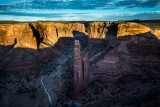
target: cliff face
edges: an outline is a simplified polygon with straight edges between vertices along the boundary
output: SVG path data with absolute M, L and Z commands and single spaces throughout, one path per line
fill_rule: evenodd
M 41 32 L 40 33 L 40 37 L 43 38 L 43 42 L 45 42 L 40 44 L 41 49 L 43 47 L 55 46 L 54 45 L 58 40 L 59 38 L 64 37 L 72 37 L 72 38 L 74 37 L 73 32 L 74 31 L 78 31 L 86 34 L 85 29 L 85 28 L 84 24 L 78 23 L 54 23 L 50 22 L 46 23 L 41 22 L 39 23 L 33 23 L 33 25 L 37 31 Z
M 84 24 L 76 23 L 66 23 L 68 24 L 60 23 L 51 23 L 53 22 L 47 23 L 43 23 L 39 22 L 41 23 L 35 23 L 27 24 L 29 23 L 21 24 L 13 24 L 15 25 L 9 24 L 4 24 L 0 25 L 0 33 L 1 31 L 0 38 L 0 45 L 10 45 L 14 44 L 15 39 L 17 39 L 17 43 L 16 47 L 31 48 L 35 49 L 37 48 L 37 44 L 38 38 L 41 39 L 43 39 L 43 41 L 40 41 L 40 48 L 51 46 L 53 46 L 57 41 L 60 37 L 73 37 L 73 31 L 77 31 L 85 33 L 85 28 Z M 35 37 L 38 36 L 40 37 Z
M 122 23 L 118 25 L 118 30 L 117 34 L 118 38 L 120 36 L 132 36 L 142 34 L 149 32 L 150 32 L 154 35 L 159 39 L 160 39 L 160 29 L 155 29 L 152 25 L 152 28 L 149 27 L 139 23 L 129 22 L 125 23 Z
M 16 38 L 17 43 L 15 47 L 31 48 L 36 49 L 36 38 L 34 38 L 32 30 L 29 26 L 28 23 L 24 23 L 26 24 L 6 24 L 0 25 L 0 33 L 1 31 L 0 38 L 0 45 L 4 45 L 5 46 L 9 45 L 13 45 L 15 41 Z
M 151 30 L 152 34 L 156 35 L 159 40 L 160 38 L 160 29 L 155 29 L 157 30 Z
M 43 48 L 53 46 L 57 42 L 59 38 L 64 37 L 74 37 L 73 31 L 74 32 L 75 31 L 80 32 L 86 35 L 90 38 L 104 39 L 108 36 L 114 34 L 113 30 L 111 30 L 115 28 L 113 28 L 110 30 L 110 26 L 118 22 L 85 22 L 87 23 L 79 22 L 64 22 L 66 23 L 60 22 L 36 22 L 34 23 L 29 23 L 9 24 L 1 24 L 0 27 L 0 45 L 4 45 L 5 46 L 14 44 L 16 41 L 16 43 L 15 47 L 32 48 L 32 49 Z M 152 30 L 148 27 L 144 25 L 132 22 L 119 22 L 117 32 L 116 32 L 118 37 L 120 36 L 143 34 L 142 33 L 150 32 L 155 35 L 160 39 L 160 30 L 156 29 L 157 30 Z M 108 32 L 110 31 L 113 31 L 109 33 Z
M 45 79 L 43 81 L 48 92 L 55 103 L 61 106 L 63 102 L 67 101 L 72 101 L 73 90 L 73 69 L 75 61 L 73 61 L 74 49 L 74 40 L 75 38 L 79 40 L 81 44 L 81 53 L 88 53 L 89 61 L 88 65 L 84 60 L 81 68 L 89 72 L 89 80 L 86 82 L 90 83 L 86 89 L 84 94 L 78 98 L 80 103 L 88 105 L 92 102 L 96 102 L 98 106 L 103 103 L 98 99 L 103 99 L 101 95 L 109 95 L 106 100 L 111 101 L 107 106 L 121 104 L 121 98 L 129 99 L 124 97 L 133 94 L 139 96 L 141 93 L 141 89 L 150 90 L 152 84 L 158 84 L 160 80 L 159 69 L 160 71 L 160 50 L 160 41 L 156 39 L 160 37 L 160 29 L 158 23 L 156 27 L 152 26 L 152 21 L 148 26 L 148 22 L 144 23 L 140 22 L 81 22 L 27 22 L 23 23 L 19 22 L 20 23 L 8 24 L 0 24 L 0 93 L 0 104 L 17 106 L 23 106 L 23 104 L 29 104 L 35 107 L 48 105 L 48 99 L 41 84 L 41 73 Z M 90 94 L 92 94 L 91 98 L 87 99 Z M 137 101 L 137 97 L 131 101 Z M 115 99 L 120 102 L 114 102 Z M 79 55 L 84 58 L 86 57 L 84 56 Z M 140 91 L 136 92 L 138 88 Z M 98 82 L 97 80 L 105 83 Z M 72 96 L 71 100 L 69 96 Z M 155 97 L 159 98 L 159 96 L 155 96 Z M 61 99 L 59 100 L 54 99 Z M 147 100 L 148 105 L 148 99 Z
M 89 24 L 87 28 L 87 31 L 89 38 L 96 38 L 101 39 L 105 39 L 106 34 L 108 31 L 108 29 L 107 28 L 111 25 L 110 22 L 93 22 L 89 23 Z
M 143 25 L 136 23 L 121 23 L 123 24 L 119 24 L 118 27 L 118 32 L 117 36 L 119 37 L 120 36 L 135 35 L 145 33 L 150 31 L 150 28 L 147 27 Z

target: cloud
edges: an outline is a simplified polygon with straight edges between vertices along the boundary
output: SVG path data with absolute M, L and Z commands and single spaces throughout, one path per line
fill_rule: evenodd
M 111 21 L 114 20 L 121 20 L 144 19 L 144 20 L 149 19 L 156 19 L 160 18 L 160 14 L 155 12 L 145 12 L 145 10 L 144 9 L 144 13 L 124 13 L 125 9 L 135 8 L 139 8 L 143 9 L 145 7 L 148 9 L 152 8 L 153 11 L 153 7 L 160 6 L 160 0 L 23 0 L 25 1 L 16 2 L 8 4 L 0 4 L 0 15 L 10 15 L 19 17 L 19 21 L 22 17 L 19 16 L 32 17 L 41 18 L 47 20 L 52 20 L 50 19 L 57 20 L 92 20 L 90 21 L 97 20 Z M 120 14 L 115 14 L 109 13 L 109 10 L 113 10 L 116 9 L 116 11 L 119 9 L 123 8 L 123 10 L 118 12 L 122 13 Z M 93 11 L 91 10 L 98 10 L 97 13 L 90 12 L 88 11 Z M 48 10 L 45 12 L 39 12 L 42 10 Z M 99 14 L 101 10 L 105 10 L 101 13 L 103 14 Z M 63 11 L 65 10 L 72 10 L 70 11 Z M 32 11 L 34 10 L 39 10 L 37 11 Z M 137 12 L 139 11 L 135 11 L 133 12 Z M 109 15 L 107 15 L 107 11 Z M 31 12 L 28 11 L 31 10 Z M 59 10 L 58 11 L 58 12 L 55 11 Z M 87 13 L 82 13 L 85 12 Z
M 17 2 L 9 4 L 6 4 L 0 5 L 0 10 L 20 9 L 49 9 L 53 10 L 58 9 L 78 9 L 82 10 L 95 9 L 112 9 L 124 7 L 130 8 L 141 7 L 154 7 L 160 4 L 160 1 L 158 0 L 31 0 L 29 1 Z
M 13 11 L 8 12 L 4 12 L 0 11 L 0 15 L 3 15 L 8 16 L 7 19 L 8 20 L 15 20 L 20 21 L 18 20 L 25 21 L 28 19 L 33 20 L 31 21 L 42 20 L 51 20 L 58 21 L 56 20 L 61 21 L 59 20 L 64 21 L 110 21 L 127 20 L 133 20 L 135 19 L 146 20 L 159 19 L 160 13 L 160 11 L 154 12 L 148 12 L 132 13 L 126 13 L 116 14 L 104 15 L 106 14 L 102 15 L 81 13 L 41 13 L 35 12 L 37 13 L 30 12 L 32 13 L 26 12 L 11 12 Z M 14 17 L 18 17 L 17 19 Z M 34 19 L 31 18 L 33 17 Z M 5 19 L 4 17 L 3 19 Z
M 160 4 L 160 1 L 158 0 L 131 0 L 133 1 L 129 0 L 121 0 L 119 1 L 115 4 L 115 5 L 120 7 L 125 6 L 128 8 L 132 8 L 141 7 L 154 7 Z
M 36 21 L 35 19 L 42 20 L 63 20 L 67 21 L 69 20 L 73 20 L 77 21 L 81 19 L 78 18 L 82 15 L 84 15 L 87 13 L 62 13 L 46 12 L 26 12 L 20 11 L 22 12 L 16 11 L 0 11 L 1 20 L 17 20 L 18 22 L 21 18 L 21 21 L 26 21 L 26 19 L 31 19 L 32 21 Z M 3 16 L 9 16 L 5 19 L 4 17 L 2 19 L 2 15 Z M 17 19 L 15 18 L 16 16 L 17 18 Z M 33 20 L 32 17 L 34 18 Z
M 100 17 L 102 18 L 97 18 L 97 20 L 102 20 L 111 21 L 126 20 L 132 20 L 136 19 L 143 20 L 150 20 L 159 19 L 160 17 L 159 18 L 160 14 L 160 11 L 156 11 L 158 12 L 147 12 L 133 13 L 126 13 L 118 14 L 104 15 Z
M 101 8 L 112 5 L 112 4 L 107 3 L 113 0 L 96 0 L 98 1 L 90 0 L 32 0 L 30 1 L 18 2 L 10 4 L 8 4 L 0 5 L 0 9 L 6 9 L 4 10 L 11 9 L 25 9 L 23 8 L 28 9 L 53 9 L 51 10 L 58 9 L 83 9 L 81 10 L 87 9 L 85 10 L 90 9 L 92 9 Z
M 8 15 L 21 16 L 29 16 L 33 17 L 31 16 L 36 17 L 49 17 L 47 18 L 52 17 L 56 17 L 54 18 L 58 17 L 62 17 L 61 16 L 65 14 L 63 13 L 37 13 L 39 12 L 35 13 L 29 12 L 25 12 L 11 11 L 0 11 L 0 15 Z

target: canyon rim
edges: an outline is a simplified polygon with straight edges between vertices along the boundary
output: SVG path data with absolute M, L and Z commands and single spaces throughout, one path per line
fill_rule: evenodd
M 1 0 L 0 3 L 0 107 L 160 107 L 160 0 Z

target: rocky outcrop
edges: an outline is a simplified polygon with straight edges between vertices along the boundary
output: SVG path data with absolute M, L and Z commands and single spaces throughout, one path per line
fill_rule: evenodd
M 157 30 L 151 30 L 152 34 L 156 35 L 159 40 L 160 38 L 160 29 L 155 29 Z
M 41 48 L 50 46 L 50 45 L 53 46 L 54 46 L 54 45 L 58 40 L 59 38 L 64 37 L 73 37 L 71 38 L 75 37 L 73 35 L 73 31 L 77 31 L 85 33 L 85 29 L 84 24 L 78 23 L 60 23 L 48 22 L 44 23 L 46 22 L 40 22 L 38 23 L 33 23 L 33 25 L 35 28 L 36 29 L 39 31 L 41 39 L 42 38 L 43 38 L 43 42 L 45 42 L 40 46 Z M 47 45 L 48 43 L 48 46 Z
M 36 49 L 37 47 L 37 39 L 34 32 L 38 32 L 39 34 L 39 38 L 43 39 L 44 40 L 40 42 L 39 47 L 42 48 L 53 46 L 57 42 L 59 38 L 64 37 L 74 37 L 74 36 L 73 32 L 75 31 L 80 32 L 86 35 L 88 35 L 89 38 L 92 38 L 105 39 L 106 34 L 108 30 L 107 27 L 109 27 L 110 23 L 108 22 L 90 22 L 86 27 L 84 23 L 76 22 L 75 23 L 71 22 L 36 22 L 34 23 L 8 24 L 1 24 L 0 27 L 1 32 L 0 41 L 0 45 L 11 45 L 14 43 L 14 39 L 17 38 L 17 45 L 14 47 L 19 47 Z
M 159 39 L 160 39 L 160 29 L 154 28 L 154 26 L 152 26 L 152 29 L 150 26 L 146 26 L 142 24 L 133 22 L 124 22 L 126 23 L 123 22 L 118 25 L 118 30 L 117 34 L 118 38 L 120 36 L 132 36 L 142 34 L 149 32 L 150 32 L 154 35 Z
M 132 22 L 128 22 L 126 23 L 122 23 L 118 25 L 118 30 L 117 35 L 118 37 L 121 36 L 135 35 L 145 33 L 151 31 L 150 28 L 140 24 Z
M 89 38 L 96 38 L 101 39 L 105 39 L 106 34 L 108 31 L 107 26 L 108 28 L 111 24 L 111 22 L 90 22 L 87 28 L 87 31 Z
M 28 48 L 36 49 L 37 45 L 36 47 L 36 38 L 34 38 L 32 31 L 33 30 L 29 27 L 28 23 L 25 23 L 21 24 L 4 24 L 0 25 L 0 30 L 1 34 L 0 35 L 0 45 L 6 46 L 9 45 L 13 45 L 16 38 L 17 42 L 17 45 L 16 43 L 15 47 L 19 47 Z
M 0 24 L 0 93 L 0 104 L 7 106 L 11 105 L 16 106 L 22 106 L 25 104 L 30 104 L 26 106 L 44 106 L 48 105 L 48 99 L 42 85 L 45 84 L 45 88 L 52 98 L 52 104 L 56 106 L 63 106 L 62 104 L 66 101 L 77 101 L 85 106 L 114 106 L 121 105 L 121 98 L 130 98 L 136 102 L 136 99 L 141 99 L 141 95 L 136 93 L 147 90 L 160 81 L 160 77 L 159 73 L 160 67 L 160 59 L 159 55 L 160 43 L 157 38 L 159 34 L 159 29 L 151 29 L 151 27 L 141 23 L 127 22 L 46 22 L 38 21 L 40 22 L 35 22 L 7 24 Z M 74 48 L 74 39 L 79 40 L 78 46 L 82 45 L 80 50 L 77 46 L 78 50 Z M 74 100 L 74 89 L 76 94 L 79 90 L 79 95 Z M 41 86 L 41 73 L 44 77 Z M 131 95 L 131 94 L 136 95 L 135 98 L 126 96 Z M 153 98 L 159 98 L 158 94 Z M 81 54 L 84 52 L 89 54 Z M 83 84 L 85 88 L 81 88 Z
M 152 30 L 144 25 L 137 23 L 131 22 L 34 22 L 32 23 L 27 23 L 7 24 L 1 24 L 0 27 L 0 45 L 6 46 L 9 45 L 13 45 L 16 38 L 17 43 L 14 47 L 30 48 L 34 49 L 41 48 L 45 48 L 53 46 L 57 42 L 59 38 L 64 37 L 71 37 L 73 38 L 75 36 L 73 32 L 79 32 L 84 35 L 88 36 L 89 38 L 106 39 L 112 37 L 111 35 L 118 36 L 135 35 L 150 32 L 158 37 L 156 38 L 160 38 L 160 30 Z M 114 24 L 115 24 L 117 23 L 118 28 L 117 29 L 115 28 L 111 29 Z M 39 35 L 39 37 L 35 36 Z
M 74 37 L 73 35 L 73 31 L 77 31 L 82 32 L 86 34 L 85 29 L 85 28 L 84 24 L 78 23 L 62 23 L 44 22 L 35 22 L 37 23 L 32 23 L 12 24 L 4 24 L 0 25 L 1 34 L 0 39 L 0 45 L 10 45 L 14 44 L 14 41 L 17 37 L 17 45 L 14 47 L 19 47 L 36 49 L 37 47 L 37 43 L 36 32 L 35 34 L 33 33 L 37 31 L 39 34 L 39 38 L 40 38 L 44 40 L 40 42 L 40 48 L 48 47 L 53 46 L 57 42 L 59 38 L 64 37 Z

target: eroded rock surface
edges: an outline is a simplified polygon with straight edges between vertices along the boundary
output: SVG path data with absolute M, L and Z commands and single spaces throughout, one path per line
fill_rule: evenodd
M 0 99 L 0 104 L 5 107 L 8 106 L 25 106 L 23 105 L 37 107 L 48 106 L 49 104 L 47 96 L 42 86 L 41 81 L 42 74 L 45 86 L 51 97 L 53 102 L 53 106 L 60 106 L 68 104 L 67 102 L 71 102 L 75 104 L 85 106 L 87 107 L 100 106 L 104 107 L 109 106 L 145 106 L 148 104 L 152 106 L 157 105 L 160 100 L 159 88 L 160 74 L 160 60 L 159 53 L 160 55 L 159 26 L 154 22 L 135 22 L 46 22 L 41 21 L 37 22 L 31 22 L 8 24 L 0 24 Z M 87 82 L 87 87 L 80 92 L 79 96 L 75 97 L 73 93 L 74 91 L 73 87 L 74 82 L 73 79 L 74 73 L 73 67 L 74 63 L 73 59 L 74 43 L 75 38 L 80 41 L 81 49 L 81 57 L 83 57 L 84 52 L 87 52 L 89 56 L 89 79 Z

